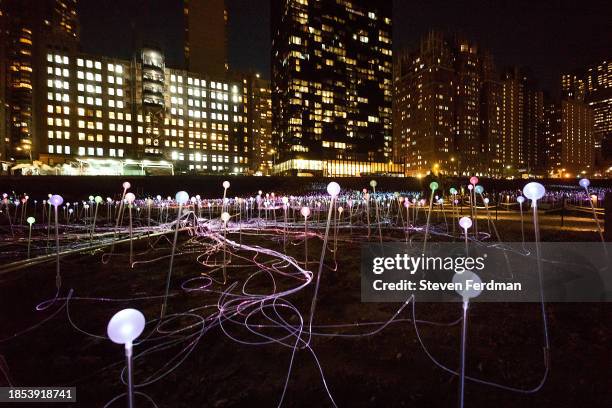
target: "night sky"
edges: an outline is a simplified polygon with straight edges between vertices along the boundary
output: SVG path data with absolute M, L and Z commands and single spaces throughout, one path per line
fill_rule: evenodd
M 460 0 L 456 1 L 438 0 L 394 0 L 394 49 L 418 45 L 419 38 L 431 28 L 460 31 L 492 52 L 499 67 L 514 65 L 529 67 L 543 88 L 557 94 L 560 73 L 612 57 L 612 6 L 609 0 L 577 1 L 549 0 Z M 130 57 L 135 44 L 143 43 L 160 46 L 165 52 L 168 65 L 177 67 L 183 64 L 182 47 L 183 35 L 182 2 L 178 0 L 78 0 L 81 23 L 82 50 L 86 52 L 126 58 Z M 261 72 L 264 77 L 269 77 L 270 61 L 270 11 L 269 0 L 226 0 L 229 13 L 229 65 L 237 70 Z

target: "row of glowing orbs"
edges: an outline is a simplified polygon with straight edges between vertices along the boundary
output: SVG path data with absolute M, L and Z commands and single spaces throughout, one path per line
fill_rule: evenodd
M 114 342 L 120 344 L 124 344 L 126 348 L 131 348 L 132 342 L 143 332 L 146 321 L 142 313 L 134 309 L 124 309 L 113 316 L 109 322 L 107 329 L 108 336 Z M 544 196 L 545 192 L 545 188 L 539 183 L 531 182 L 524 187 L 523 192 L 527 198 L 536 201 Z M 464 281 L 469 279 L 480 281 L 477 275 L 472 273 L 468 274 L 455 274 L 453 281 Z M 340 186 L 335 182 L 330 182 L 327 188 L 328 193 L 334 198 L 340 193 Z M 185 191 L 181 191 L 176 194 L 176 201 L 180 204 L 187 203 L 189 196 Z M 472 225 L 472 220 L 468 217 L 462 217 L 459 221 L 460 226 L 467 231 Z M 473 290 L 458 292 L 465 298 L 472 298 L 479 295 L 481 291 Z M 51 204 L 58 206 L 64 201 L 60 196 L 53 196 L 50 200 Z M 303 207 L 300 212 L 305 218 L 309 216 L 311 210 L 307 207 Z M 587 178 L 580 181 L 580 185 L 587 189 L 590 183 Z M 229 221 L 229 213 L 225 212 L 221 216 L 224 222 Z M 478 181 L 476 177 L 472 177 L 470 180 L 473 186 Z M 224 188 L 228 188 L 230 183 L 224 182 Z M 433 191 L 438 187 L 437 183 L 432 188 Z
M 123 344 L 127 347 L 131 347 L 133 341 L 144 331 L 145 319 L 140 311 L 133 309 L 124 309 L 113 316 L 109 322 L 107 329 L 108 336 L 114 343 Z M 545 189 L 541 184 L 534 182 L 530 182 L 524 187 L 523 192 L 527 198 L 535 201 L 543 197 L 545 193 Z M 328 184 L 327 191 L 332 197 L 336 197 L 340 191 L 340 186 L 335 181 Z M 479 277 L 472 273 L 468 275 L 464 274 L 456 274 L 453 279 L 455 281 L 470 279 L 480 281 Z M 176 201 L 180 204 L 184 204 L 189 200 L 189 196 L 185 191 L 181 191 L 176 194 Z M 472 225 L 472 220 L 468 217 L 462 217 L 459 221 L 460 226 L 467 231 Z M 460 291 L 464 298 L 472 298 L 480 295 L 480 290 Z M 62 200 L 60 196 L 53 196 L 51 203 L 54 205 L 61 205 Z M 309 216 L 311 210 L 307 207 L 303 207 L 300 212 L 305 218 Z M 227 222 L 230 218 L 228 212 L 222 213 L 222 221 Z M 582 179 L 580 185 L 586 188 L 589 184 L 587 179 Z M 229 182 L 224 183 L 225 188 L 229 188 Z M 438 187 L 437 184 L 431 188 L 434 190 Z
M 112 341 L 118 344 L 124 344 L 126 348 L 131 348 L 133 341 L 143 332 L 146 322 L 144 316 L 141 312 L 135 309 L 125 309 L 116 313 L 109 322 L 107 328 L 107 334 Z M 177 202 L 181 205 L 186 203 L 189 199 L 188 193 L 184 191 L 179 191 L 175 197 Z M 334 197 L 338 195 L 340 191 L 340 187 L 337 183 L 333 182 L 328 185 L 327 191 Z M 226 222 L 230 219 L 230 215 L 225 211 L 221 216 L 222 220 Z M 302 215 L 307 217 L 310 211 L 307 206 L 302 209 Z M 229 187 L 229 182 L 223 182 L 224 189 Z M 123 184 L 126 189 L 130 187 L 128 182 Z M 126 187 L 126 183 L 129 185 Z M 128 198 L 126 193 L 126 199 Z

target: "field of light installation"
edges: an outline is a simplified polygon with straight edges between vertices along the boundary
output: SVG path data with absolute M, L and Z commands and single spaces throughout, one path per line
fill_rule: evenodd
M 116 407 L 130 404 L 140 407 L 332 407 L 471 406 L 605 407 L 611 403 L 609 372 L 610 303 L 546 303 L 544 295 L 537 303 L 469 303 L 478 293 L 463 293 L 463 303 L 420 302 L 413 295 L 398 303 L 362 303 L 360 293 L 360 252 L 363 244 L 401 243 L 419 253 L 435 243 L 453 242 L 484 246 L 494 251 L 510 251 L 505 243 L 592 242 L 601 246 L 601 258 L 609 254 L 603 236 L 602 205 L 607 188 L 593 188 L 586 179 L 572 187 L 523 183 L 520 189 L 487 192 L 474 177 L 451 186 L 432 181 L 418 191 L 389 191 L 382 181 L 364 182 L 360 189 L 346 189 L 334 182 L 295 194 L 256 190 L 237 197 L 229 181 L 199 192 L 181 190 L 166 197 L 151 191 L 136 195 L 137 186 L 124 181 L 109 198 L 89 190 L 69 200 L 62 197 L 61 186 L 48 187 L 55 192 L 5 192 L 1 201 L 0 302 L 0 386 L 76 386 L 78 402 L 65 406 Z M 538 253 L 526 251 L 523 255 L 541 262 Z

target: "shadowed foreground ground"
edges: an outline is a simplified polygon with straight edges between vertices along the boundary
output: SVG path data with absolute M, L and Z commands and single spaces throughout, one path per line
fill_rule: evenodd
M 457 378 L 436 367 L 422 350 L 410 320 L 393 323 L 376 335 L 353 338 L 315 336 L 312 346 L 322 366 L 327 384 L 339 407 L 447 407 L 456 405 Z M 161 407 L 276 407 L 280 399 L 292 350 L 277 343 L 255 346 L 238 344 L 216 327 L 206 332 L 183 362 L 156 383 L 141 388 Z M 548 304 L 552 348 L 550 374 L 542 390 L 530 396 L 466 382 L 466 407 L 609 407 L 612 402 L 609 363 L 611 336 L 610 320 L 611 304 Z M 27 386 L 76 385 L 79 407 L 99 407 L 125 390 L 119 379 L 123 350 L 106 339 L 83 334 L 71 325 L 65 308 L 49 320 L 23 335 L 0 343 L 0 351 L 13 384 Z M 72 300 L 69 305 L 70 320 L 83 331 L 104 337 L 107 320 L 123 307 L 137 307 L 150 319 L 159 316 L 160 299 L 115 301 L 107 300 L 139 298 L 163 293 L 168 258 L 127 268 L 127 246 L 120 246 L 110 264 L 102 265 L 100 253 L 70 256 L 62 259 L 63 296 L 71 289 L 75 298 L 96 298 L 100 300 Z M 538 304 L 474 304 L 470 310 L 467 374 L 518 388 L 532 389 L 540 380 L 543 372 L 541 317 Z M 360 303 L 358 244 L 341 243 L 336 267 L 330 257 L 322 278 L 315 325 L 387 321 L 401 305 Z M 42 321 L 61 306 L 58 302 L 47 311 L 35 312 L 35 305 L 54 296 L 54 263 L 9 273 L 0 279 L 0 340 Z M 297 352 L 283 407 L 332 407 L 311 353 L 305 350 Z M 216 307 L 219 295 L 200 291 L 187 293 L 180 288 L 182 282 L 210 270 L 196 263 L 196 253 L 178 256 L 171 285 L 170 313 L 199 308 L 195 313 L 208 316 Z M 460 325 L 434 326 L 422 324 L 418 329 L 430 352 L 442 363 L 457 369 Z M 189 343 L 176 334 L 177 344 L 136 360 L 135 382 L 139 384 L 160 369 L 179 362 L 173 359 Z M 420 304 L 415 305 L 417 318 L 442 323 L 456 322 L 460 315 L 459 304 Z M 543 240 L 595 240 L 595 234 L 576 231 L 543 230 Z M 136 261 L 167 255 L 169 244 L 160 241 L 151 252 L 138 244 Z M 312 295 L 312 286 L 288 298 L 306 317 Z M 262 341 L 240 326 L 227 324 L 226 331 L 242 341 Z M 250 292 L 270 293 L 271 281 L 263 276 L 249 282 Z M 356 334 L 373 330 L 371 326 L 354 328 L 322 328 L 317 330 L 330 334 Z M 246 267 L 229 268 L 230 281 L 243 283 L 254 269 Z M 243 236 L 244 242 L 272 247 L 282 252 L 282 241 Z M 304 248 L 297 242 L 288 244 L 288 253 L 302 260 Z M 190 325 L 195 321 L 185 317 L 169 324 L 168 330 Z M 310 240 L 310 259 L 318 258 L 320 241 Z M 282 317 L 296 326 L 299 320 L 293 312 Z M 411 309 L 405 308 L 398 319 L 411 319 Z M 139 407 L 150 406 L 141 398 L 136 399 Z M 282 332 L 270 330 L 271 337 L 279 338 Z M 508 229 L 506 237 L 516 236 L 516 230 Z M 216 284 L 209 289 L 223 289 L 228 287 Z M 125 406 L 124 399 L 111 406 Z M 233 257 L 234 267 L 241 262 Z

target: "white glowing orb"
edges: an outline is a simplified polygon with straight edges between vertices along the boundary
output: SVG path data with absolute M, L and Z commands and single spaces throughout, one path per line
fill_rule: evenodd
M 330 182 L 327 187 L 327 192 L 333 197 L 337 197 L 339 194 L 341 189 L 339 184 L 335 182 Z
M 545 189 L 543 185 L 539 183 L 535 182 L 527 183 L 523 189 L 523 194 L 529 199 L 533 201 L 538 200 L 543 197 L 545 193 Z
M 452 282 L 456 284 L 461 284 L 460 288 L 455 291 L 464 298 L 466 300 L 477 297 L 481 294 L 482 290 L 479 286 L 482 282 L 480 278 L 473 272 L 468 270 L 462 273 L 455 273 L 453 277 Z
M 484 198 L 483 201 L 485 205 L 488 205 L 490 200 L 488 199 L 490 198 Z
M 371 180 L 369 184 L 370 184 L 370 186 L 374 188 L 375 186 L 376 188 L 377 184 L 376 180 Z
M 466 230 L 472 227 L 472 222 L 471 218 L 467 217 L 463 217 L 459 219 L 459 224 L 461 227 L 462 228 Z
M 135 200 L 135 196 L 134 194 L 130 192 L 125 195 L 125 200 L 128 202 L 126 203 L 132 204 Z
M 26 219 L 27 223 L 31 225 L 35 222 L 35 218 L 30 216 L 31 217 L 29 217 Z
M 110 320 L 107 327 L 107 333 L 110 339 L 115 343 L 120 344 L 124 344 L 131 347 L 131 343 L 143 332 L 145 325 L 145 320 L 144 316 L 139 310 L 129 308 L 119 311 Z
M 183 191 L 180 191 L 176 193 L 175 198 L 176 202 L 181 205 L 187 203 L 187 202 L 189 199 L 189 195 L 187 192 Z
M 127 181 L 123 183 L 122 186 L 125 190 L 129 189 L 131 186 L 131 184 Z
M 309 207 L 303 206 L 300 211 L 302 216 L 305 218 L 306 218 L 310 215 L 310 211 Z
M 228 189 L 230 186 L 230 182 L 228 181 L 224 181 L 222 185 L 224 189 Z
M 525 200 L 525 197 L 521 196 L 518 196 L 516 199 L 516 200 L 519 204 L 523 204 Z
M 225 223 L 227 223 L 230 219 L 230 214 L 226 212 L 223 212 L 221 215 L 221 220 Z

